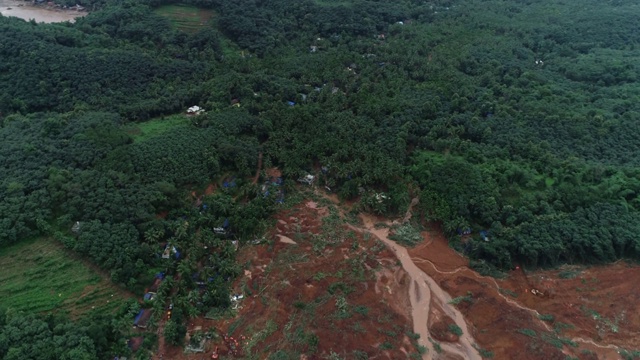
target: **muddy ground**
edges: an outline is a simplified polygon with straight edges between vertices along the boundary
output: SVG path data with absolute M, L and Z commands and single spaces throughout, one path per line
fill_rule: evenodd
M 640 267 L 620 262 L 608 266 L 584 268 L 567 266 L 560 269 L 528 272 L 518 267 L 512 271 L 503 279 L 483 277 L 468 268 L 468 261 L 450 248 L 438 226 L 432 224 L 431 231 L 424 232 L 425 242 L 410 251 L 411 257 L 419 267 L 437 281 L 452 297 L 462 299 L 458 305 L 473 328 L 474 337 L 481 348 L 492 352 L 495 359 L 565 359 L 569 356 L 581 359 L 620 359 L 625 351 L 629 354 L 640 347 L 640 318 L 634 310 L 640 293 L 634 284 L 640 279 Z
M 244 275 L 236 281 L 233 292 L 244 296 L 234 313 L 215 320 L 193 319 L 188 328 L 214 329 L 221 336 L 208 341 L 205 354 L 184 355 L 180 349 L 164 347 L 163 358 L 192 359 L 210 358 L 215 351 L 221 358 L 241 358 L 251 354 L 265 359 L 271 356 L 283 359 L 326 359 L 333 355 L 349 359 L 406 359 L 412 354 L 419 359 L 416 336 L 412 330 L 411 305 L 408 297 L 410 282 L 407 273 L 402 269 L 393 253 L 381 242 L 371 235 L 350 230 L 337 211 L 330 211 L 328 204 L 321 205 L 312 201 L 306 201 L 292 208 L 282 211 L 274 218 L 274 226 L 261 244 L 244 246 L 239 250 L 238 261 L 245 265 Z
M 639 267 L 621 262 L 603 267 L 574 267 L 532 272 L 515 269 L 503 279 L 484 277 L 468 268 L 468 261 L 449 247 L 439 227 L 432 223 L 423 234 L 424 242 L 408 251 L 402 259 L 402 249 L 385 244 L 389 229 L 373 226 L 390 220 L 369 216 L 357 217 L 347 215 L 327 197 L 316 198 L 279 212 L 274 218 L 274 225 L 261 244 L 241 246 L 238 256 L 246 271 L 235 283 L 234 293 L 245 295 L 235 312 L 214 320 L 199 318 L 192 321 L 189 328 L 213 329 L 229 338 L 215 337 L 207 342 L 205 354 L 184 355 L 179 348 L 168 348 L 163 359 L 209 359 L 216 349 L 220 358 L 241 358 L 251 354 L 261 359 L 326 359 L 333 355 L 341 359 L 456 359 L 479 358 L 508 359 L 622 359 L 622 353 L 640 349 L 640 316 L 633 310 L 640 294 L 635 285 L 640 277 Z M 409 274 L 410 264 L 414 264 L 423 274 Z

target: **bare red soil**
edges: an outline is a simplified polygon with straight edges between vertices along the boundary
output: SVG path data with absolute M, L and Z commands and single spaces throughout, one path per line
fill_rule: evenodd
M 426 242 L 410 250 L 411 258 L 422 270 L 433 278 L 453 297 L 464 297 L 457 306 L 464 313 L 466 320 L 473 328 L 473 335 L 481 348 L 491 351 L 496 359 L 564 359 L 569 356 L 585 359 L 621 359 L 619 351 L 625 349 L 634 350 L 640 348 L 640 315 L 633 311 L 640 295 L 635 285 L 640 278 L 640 268 L 621 262 L 608 266 L 580 269 L 568 267 L 558 270 L 539 271 L 527 273 L 520 269 L 510 272 L 506 279 L 500 280 L 481 276 L 468 268 L 467 260 L 450 248 L 438 227 L 434 226 L 432 231 L 424 233 Z M 576 276 L 571 279 L 563 279 L 559 276 Z
M 196 328 L 215 329 L 218 334 L 228 335 L 227 341 L 222 335 L 207 342 L 205 354 L 184 354 L 182 349 L 162 344 L 162 359 L 193 359 L 210 358 L 214 352 L 222 358 L 240 357 L 252 353 L 263 359 L 277 352 L 309 360 L 327 358 L 333 353 L 349 360 L 365 354 L 370 358 L 387 359 L 407 359 L 411 353 L 417 353 L 412 333 L 411 306 L 408 298 L 409 278 L 398 264 L 394 254 L 375 238 L 351 231 L 339 218 L 334 227 L 322 222 L 329 213 L 329 209 L 312 202 L 307 202 L 276 214 L 274 228 L 268 233 L 266 242 L 259 245 L 247 245 L 240 248 L 238 262 L 247 266 L 244 275 L 236 281 L 234 293 L 244 295 L 235 316 L 219 320 L 195 319 L 188 324 L 189 332 Z M 332 236 L 324 236 L 329 228 Z M 234 353 L 235 341 L 239 350 Z M 153 358 L 160 359 L 158 352 Z
M 307 359 L 323 359 L 334 353 L 347 358 L 354 358 L 358 353 L 385 359 L 401 359 L 416 351 L 409 336 L 411 332 L 410 307 L 407 296 L 409 282 L 406 274 L 396 263 L 394 255 L 381 244 L 376 245 L 375 240 L 349 230 L 340 222 L 334 229 L 336 238 L 324 236 L 322 219 L 329 211 L 313 202 L 307 202 L 277 215 L 275 228 L 268 236 L 269 244 L 244 248 L 239 255 L 239 262 L 250 264 L 244 278 L 239 281 L 238 288 L 245 288 L 246 299 L 242 303 L 237 318 L 220 324 L 220 330 L 238 335 L 246 334 L 249 345 L 256 337 L 256 333 L 264 334 L 251 350 L 262 358 L 279 351 L 288 354 L 298 354 Z
M 204 195 L 210 195 L 214 193 L 216 189 L 216 185 L 212 183 L 210 183 L 205 190 Z
M 219 337 L 207 342 L 205 354 L 185 355 L 180 348 L 165 348 L 163 359 L 193 359 L 210 358 L 214 350 L 223 358 L 231 358 L 237 341 L 237 357 L 251 353 L 262 359 L 279 352 L 302 359 L 326 359 L 332 352 L 348 360 L 363 354 L 375 359 L 405 359 L 416 352 L 416 341 L 413 336 L 411 277 L 400 265 L 397 255 L 359 225 L 348 226 L 343 221 L 329 222 L 333 215 L 327 206 L 308 201 L 275 215 L 273 227 L 262 244 L 241 246 L 237 259 L 246 269 L 243 276 L 235 282 L 234 293 L 244 295 L 234 316 L 219 320 L 193 319 L 188 329 L 213 329 L 234 339 Z M 459 349 L 462 340 L 456 333 L 461 318 L 453 319 L 448 314 L 453 305 L 462 315 L 467 335 L 483 358 L 514 359 L 621 359 L 621 351 L 640 349 L 640 315 L 634 310 L 640 295 L 635 285 L 640 279 L 640 268 L 621 262 L 608 266 L 584 268 L 574 267 L 532 272 L 519 269 L 512 271 L 503 280 L 482 276 L 468 267 L 468 260 L 450 248 L 439 226 L 433 224 L 423 234 L 425 241 L 407 252 L 413 263 L 453 299 L 447 302 L 433 295 L 428 307 L 427 328 L 434 345 L 424 358 L 445 359 L 462 359 L 461 355 L 445 349 Z M 437 352 L 438 342 L 445 351 Z

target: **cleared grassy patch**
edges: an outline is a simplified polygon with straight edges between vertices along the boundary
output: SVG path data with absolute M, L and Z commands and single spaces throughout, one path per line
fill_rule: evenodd
M 164 5 L 155 9 L 156 14 L 167 17 L 176 29 L 186 32 L 193 33 L 198 31 L 204 28 L 208 25 L 215 14 L 213 10 L 207 9 L 201 9 L 194 6 L 182 4 L 172 4 L 170 5 Z
M 127 295 L 108 280 L 102 277 L 79 260 L 74 259 L 72 255 L 51 239 L 40 238 L 26 241 L 0 250 L 0 285 L 0 306 L 27 312 L 39 312 L 60 311 L 68 313 L 75 317 L 94 309 L 102 312 L 114 310 L 126 300 Z
M 149 121 L 132 124 L 128 126 L 127 131 L 134 139 L 134 141 L 144 141 L 150 138 L 161 134 L 177 126 L 183 126 L 188 124 L 188 120 L 185 115 L 180 114 L 171 116 L 153 119 L 149 120 Z
M 340 7 L 338 6 L 346 7 L 350 7 L 352 4 L 352 2 L 347 0 L 314 0 L 314 3 L 319 6 L 328 7 Z

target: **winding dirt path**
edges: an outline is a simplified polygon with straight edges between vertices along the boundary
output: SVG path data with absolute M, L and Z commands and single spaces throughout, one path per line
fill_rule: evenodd
M 524 306 L 500 292 L 500 287 L 495 279 L 491 277 L 481 275 L 466 266 L 459 267 L 451 271 L 440 271 L 432 261 L 425 259 L 414 257 L 410 259 L 415 263 L 429 263 L 437 273 L 445 275 L 452 275 L 460 272 L 464 272 L 467 275 L 474 277 L 480 280 L 489 282 L 495 289 L 497 295 L 510 305 L 530 313 L 547 331 L 553 331 L 553 328 L 546 322 L 540 319 L 541 315 L 537 310 Z M 579 343 L 588 344 L 597 348 L 602 349 L 621 350 L 618 346 L 610 344 L 608 345 L 602 345 L 597 343 L 590 339 L 586 339 L 578 337 L 570 339 L 574 342 Z
M 163 359 L 164 355 L 167 351 L 165 342 L 164 333 L 165 322 L 163 318 L 159 323 L 157 331 L 158 341 L 158 351 L 154 353 L 152 359 L 154 360 L 158 360 Z
M 500 290 L 501 288 L 495 279 L 491 277 L 481 275 L 466 266 L 462 266 L 450 271 L 441 271 L 431 260 L 416 257 L 412 257 L 411 260 L 415 263 L 428 263 L 437 273 L 445 275 L 453 275 L 458 273 L 462 273 L 467 276 L 473 277 L 485 283 L 489 283 L 495 290 L 495 294 L 511 306 L 527 312 L 531 314 L 533 318 L 549 332 L 554 331 L 550 324 L 541 319 L 541 313 L 536 310 L 523 305 L 508 296 L 503 294 Z M 575 337 L 570 340 L 574 342 L 592 346 L 597 349 L 608 350 L 612 350 L 611 355 L 614 358 L 620 358 L 619 355 L 621 348 L 618 346 L 610 344 L 604 345 L 595 342 L 591 339 L 586 339 L 579 337 Z
M 492 284 L 495 288 L 496 294 L 504 300 L 509 304 L 514 306 L 520 309 L 531 313 L 535 318 L 539 318 L 541 314 L 538 311 L 521 305 L 517 302 L 511 299 L 500 292 L 500 287 L 495 279 L 487 276 L 483 276 L 465 266 L 457 268 L 452 271 L 443 271 L 439 270 L 435 264 L 429 260 L 420 258 L 412 258 L 412 261 L 417 262 L 430 264 L 437 273 L 445 275 L 452 275 L 461 272 L 466 272 L 466 274 L 481 280 L 485 280 Z M 545 322 L 540 319 L 540 323 L 545 327 L 547 331 L 551 331 L 553 329 Z
M 259 152 L 258 158 L 258 162 L 257 166 L 256 173 L 252 182 L 254 185 L 258 183 L 260 172 L 262 168 L 263 153 L 261 152 Z

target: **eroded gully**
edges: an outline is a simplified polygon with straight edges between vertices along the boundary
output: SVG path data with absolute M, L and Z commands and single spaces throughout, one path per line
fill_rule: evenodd
M 437 299 L 446 314 L 459 326 L 463 333 L 456 344 L 440 343 L 440 346 L 444 352 L 457 355 L 464 359 L 481 360 L 477 350 L 473 346 L 475 342 L 461 313 L 453 306 L 449 304 L 451 297 L 430 277 L 417 267 L 409 255 L 407 249 L 388 238 L 389 230 L 385 228 L 375 229 L 373 218 L 361 214 L 364 224 L 364 228 L 352 227 L 356 230 L 367 232 L 376 237 L 392 250 L 411 279 L 409 294 L 412 311 L 413 324 L 414 332 L 420 335 L 420 343 L 429 350 L 423 355 L 423 359 L 432 359 L 438 356 L 433 344 L 430 340 L 428 325 L 431 301 Z

